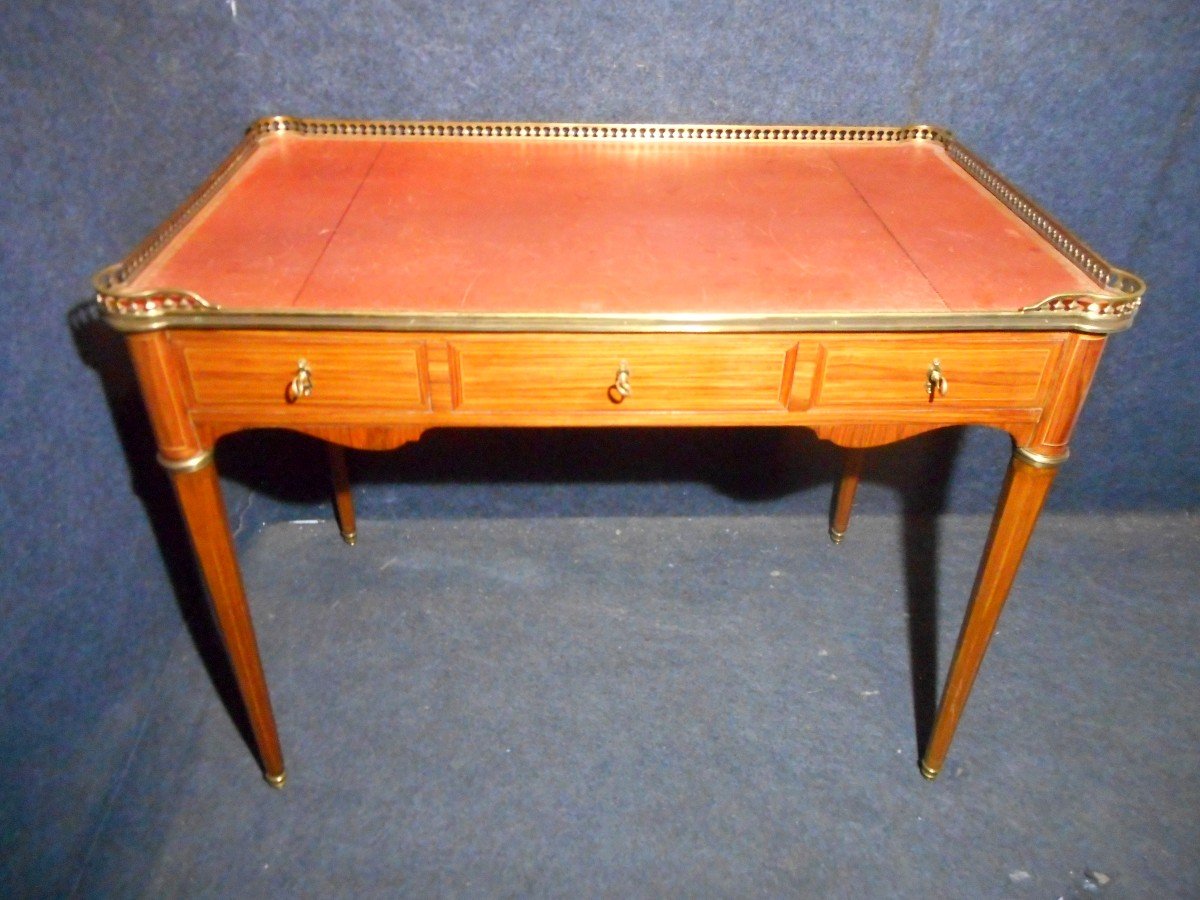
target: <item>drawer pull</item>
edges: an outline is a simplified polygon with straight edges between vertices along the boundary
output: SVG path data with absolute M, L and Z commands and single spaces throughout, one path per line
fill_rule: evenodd
M 949 386 L 948 380 L 942 373 L 940 359 L 934 359 L 927 373 L 926 390 L 931 402 L 934 399 L 935 393 L 941 396 L 945 396 L 948 392 Z
M 285 396 L 288 403 L 294 403 L 301 399 L 310 397 L 313 392 L 312 376 L 306 360 L 302 358 L 298 362 L 297 372 L 286 389 Z
M 608 390 L 608 394 L 611 401 L 618 404 L 631 395 L 632 391 L 630 383 L 630 373 L 627 361 L 621 360 L 614 382 Z

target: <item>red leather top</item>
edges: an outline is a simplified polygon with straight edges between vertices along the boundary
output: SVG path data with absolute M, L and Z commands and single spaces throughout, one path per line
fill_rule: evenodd
M 714 142 L 610 140 L 324 138 L 284 134 L 268 137 L 190 224 L 140 273 L 128 289 L 185 288 L 226 309 L 401 312 L 779 314 L 838 311 L 1012 311 L 1065 291 L 1098 290 L 1093 282 L 951 160 L 937 143 Z

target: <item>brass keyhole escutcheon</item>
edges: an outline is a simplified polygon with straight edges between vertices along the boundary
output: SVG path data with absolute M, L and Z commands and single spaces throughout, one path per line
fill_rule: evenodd
M 288 403 L 295 403 L 300 400 L 312 396 L 313 390 L 312 373 L 305 358 L 298 361 L 296 374 L 286 388 L 285 396 Z
M 949 386 L 948 379 L 942 374 L 940 359 L 934 359 L 927 373 L 926 390 L 931 402 L 935 398 L 935 394 L 941 396 L 945 396 L 948 392 Z
M 630 372 L 627 361 L 621 360 L 614 382 L 608 390 L 609 399 L 614 403 L 619 404 L 631 395 Z

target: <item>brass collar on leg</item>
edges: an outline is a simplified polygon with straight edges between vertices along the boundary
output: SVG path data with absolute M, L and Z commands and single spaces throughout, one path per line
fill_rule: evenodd
M 1050 456 L 1033 451 L 1026 448 L 1015 447 L 1013 456 L 1028 464 L 1040 468 L 1055 468 L 1067 461 L 1070 452 L 1064 451 L 1060 456 Z
M 213 458 L 213 449 L 206 449 L 188 458 L 179 460 L 164 457 L 161 452 L 157 454 L 158 463 L 171 473 L 183 474 L 198 471 L 211 463 Z

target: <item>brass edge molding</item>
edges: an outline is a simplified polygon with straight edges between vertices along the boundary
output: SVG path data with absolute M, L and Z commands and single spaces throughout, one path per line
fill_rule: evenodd
M 962 168 L 1080 268 L 1100 285 L 1106 286 L 1112 268 L 1096 253 L 1078 237 L 1025 195 L 974 152 L 954 139 L 946 143 L 947 154 Z
M 1014 456 L 1024 462 L 1038 468 L 1056 468 L 1066 462 L 1069 457 L 1069 451 L 1064 451 L 1061 455 L 1051 456 L 1017 446 L 1014 450 Z
M 219 322 L 209 317 L 221 307 L 188 289 L 164 287 L 135 292 L 123 290 L 153 256 L 163 249 L 220 190 L 263 140 L 286 134 L 334 137 L 579 140 L 629 140 L 707 142 L 844 142 L 877 143 L 929 141 L 942 145 L 949 157 L 1110 294 L 1085 292 L 1057 294 L 1016 311 L 1037 319 L 1019 327 L 1012 318 L 995 324 L 993 314 L 956 314 L 965 323 L 954 328 L 1067 328 L 1094 333 L 1108 333 L 1129 327 L 1147 286 L 1138 276 L 1110 265 L 941 126 L 925 124 L 893 125 L 778 125 L 550 123 L 317 119 L 278 115 L 255 120 L 232 152 L 180 207 L 120 262 L 100 270 L 93 278 L 97 301 L 111 324 L 123 331 L 153 330 L 167 325 L 187 327 L 298 327 L 293 323 L 265 323 L 266 317 L 291 317 L 264 310 L 226 311 Z M 570 316 L 570 323 L 585 331 L 626 330 L 667 331 L 663 317 L 625 317 L 630 324 L 612 329 L 594 316 Z M 432 329 L 433 316 L 407 315 L 375 314 L 368 325 L 396 330 Z M 816 314 L 778 317 L 802 327 L 841 331 L 842 316 Z M 495 317 L 463 317 L 457 321 L 462 330 L 517 330 Z M 944 326 L 954 318 L 940 319 L 940 325 L 924 324 L 927 313 L 905 318 L 904 327 L 922 331 Z M 557 317 L 525 318 L 525 327 L 552 322 L 563 324 Z M 768 330 L 761 325 L 745 328 L 732 323 L 726 330 Z M 346 327 L 344 316 L 326 316 L 339 327 Z M 698 324 L 698 330 L 721 330 L 710 325 Z
M 109 289 L 97 290 L 97 301 L 108 315 L 149 317 L 156 317 L 175 312 L 200 312 L 219 309 L 195 292 L 185 289 L 168 287 L 137 292 L 123 292 Z M 94 282 L 110 277 L 110 270 L 119 266 L 113 266 L 98 273 Z
M 210 464 L 213 458 L 213 453 L 212 449 L 206 449 L 188 458 L 180 460 L 171 459 L 163 456 L 161 452 L 157 454 L 157 460 L 162 467 L 175 474 L 185 474 L 197 471 Z
M 223 311 L 215 307 L 192 311 L 180 309 L 111 316 L 107 322 L 121 332 L 136 333 L 171 328 L 286 330 L 361 330 L 403 332 L 515 333 L 520 332 L 637 333 L 738 333 L 907 331 L 914 332 L 955 331 L 1075 331 L 1105 335 L 1130 327 L 1130 317 L 1064 318 L 1059 314 L 1010 312 L 980 313 L 845 313 L 767 314 L 754 316 L 716 315 L 528 313 L 509 314 L 324 312 L 253 310 Z
M 1087 292 L 1056 294 L 1037 303 L 1021 308 L 1020 313 L 1041 313 L 1083 315 L 1090 318 L 1101 319 L 1111 318 L 1132 319 L 1141 305 L 1146 286 L 1138 276 L 1115 267 L 1110 267 L 1110 278 L 1120 285 L 1120 293 L 1113 295 L 1104 295 Z
M 1020 309 L 1022 313 L 1031 312 L 1076 315 L 1101 319 L 1109 317 L 1130 318 L 1137 312 L 1146 289 L 1145 281 L 1132 273 L 1111 265 L 1076 235 L 1023 193 L 971 150 L 952 137 L 943 142 L 947 155 L 1021 219 L 1101 287 L 1111 292 L 1106 294 L 1086 292 L 1056 294 Z
M 200 309 L 211 309 L 216 307 L 194 292 L 172 288 L 161 288 L 148 291 L 132 292 L 123 289 L 154 256 L 181 231 L 227 182 L 259 144 L 259 136 L 247 133 L 229 154 L 194 192 L 120 262 L 101 269 L 92 278 L 97 301 L 107 315 L 160 315 L 177 310 L 194 311 Z

